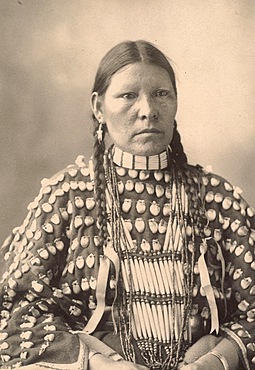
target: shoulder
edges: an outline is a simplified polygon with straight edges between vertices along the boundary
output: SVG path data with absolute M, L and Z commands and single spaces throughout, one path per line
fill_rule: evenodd
M 217 174 L 215 174 L 210 166 L 203 168 L 200 166 L 191 166 L 189 165 L 186 172 L 187 176 L 195 181 L 194 178 L 197 177 L 197 182 L 200 178 L 201 190 L 203 194 L 204 200 L 207 207 L 216 206 L 223 211 L 238 212 L 244 216 L 246 215 L 252 222 L 255 226 L 255 209 L 247 203 L 243 197 L 241 188 L 234 185 L 225 178 Z
M 64 181 L 68 181 L 69 182 L 74 181 L 85 180 L 89 180 L 90 176 L 89 162 L 85 162 L 85 159 L 83 155 L 79 155 L 76 159 L 74 163 L 68 165 L 63 169 L 56 173 L 52 176 L 49 179 L 45 178 L 41 181 L 42 187 L 47 186 L 55 185 Z
M 53 175 L 49 178 L 44 178 L 41 182 L 42 188 L 49 186 L 56 186 L 65 187 L 68 183 L 71 188 L 75 188 L 75 182 L 79 184 L 80 180 L 86 182 L 91 181 L 91 172 L 89 162 L 85 162 L 85 159 L 83 155 L 79 155 L 76 159 L 74 163 L 68 165 L 63 169 Z
M 202 180 L 203 184 L 205 187 L 207 192 L 213 192 L 217 198 L 216 194 L 222 194 L 222 196 L 226 197 L 230 197 L 239 201 L 242 199 L 245 202 L 242 197 L 242 189 L 239 187 L 233 184 L 224 177 L 221 176 L 213 172 L 211 168 L 203 168 L 201 172 L 202 174 Z
M 238 200 L 242 191 L 238 186 L 235 186 L 225 178 L 213 172 L 211 166 L 203 167 L 199 165 L 194 166 L 192 165 L 188 165 L 185 171 L 187 177 L 192 179 L 196 184 L 200 179 L 201 186 L 204 186 L 206 191 L 211 191 L 215 193 L 218 191 L 224 192 L 224 195 L 228 195 L 232 194 Z
M 52 204 L 56 202 L 54 200 L 63 198 L 65 194 L 70 194 L 70 192 L 75 193 L 83 193 L 85 196 L 84 192 L 92 192 L 94 186 L 91 177 L 91 172 L 89 163 L 90 162 L 86 163 L 83 155 L 79 155 L 73 164 L 68 165 L 63 169 L 59 171 L 49 178 L 42 179 L 41 184 L 41 188 L 37 196 L 28 206 L 28 210 L 35 209 L 41 201 L 46 201 Z

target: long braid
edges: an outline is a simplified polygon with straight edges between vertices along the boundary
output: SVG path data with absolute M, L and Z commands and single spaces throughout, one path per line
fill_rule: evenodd
M 174 128 L 173 137 L 170 145 L 172 152 L 172 156 L 177 165 L 185 175 L 185 176 L 189 177 L 191 172 L 197 179 L 197 193 L 195 198 L 196 200 L 192 199 L 190 190 L 187 191 L 193 210 L 196 210 L 194 217 L 196 225 L 200 231 L 201 235 L 205 234 L 204 233 L 204 228 L 206 224 L 206 219 L 205 214 L 204 203 L 205 191 L 202 178 L 203 174 L 202 167 L 198 165 L 194 166 L 188 165 L 188 160 L 181 142 L 181 137 L 177 129 L 177 123 L 175 120 L 174 124 Z M 187 182 L 188 189 L 190 186 Z M 185 174 L 186 170 L 189 172 Z
M 177 123 L 175 120 L 174 125 L 174 129 L 172 141 L 171 140 L 170 146 L 172 150 L 173 159 L 174 159 L 179 166 L 182 166 L 187 164 L 188 162 L 187 157 L 184 151 L 183 146 L 181 142 L 181 138 L 179 133 L 177 129 Z
M 99 125 L 98 121 L 94 117 L 94 130 L 93 134 L 94 138 L 94 157 L 93 155 L 94 172 L 95 199 L 97 206 L 98 212 L 97 212 L 99 232 L 98 237 L 99 235 L 99 248 L 102 247 L 106 243 L 108 235 L 107 232 L 107 222 L 106 199 L 105 193 L 106 187 L 105 174 L 104 163 L 105 145 L 104 140 L 105 132 L 103 129 L 102 137 L 102 141 L 103 142 L 99 143 L 97 135 L 97 130 L 98 132 Z

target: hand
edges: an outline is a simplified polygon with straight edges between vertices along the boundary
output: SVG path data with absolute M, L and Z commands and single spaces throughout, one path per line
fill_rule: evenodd
M 205 367 L 204 366 L 200 364 L 195 362 L 196 363 L 190 363 L 192 364 L 184 365 L 185 366 L 181 367 L 181 370 L 204 370 L 207 368 Z
M 206 369 L 215 370 L 221 370 L 221 363 L 220 365 L 217 361 L 216 365 L 214 361 L 215 360 L 211 355 L 207 354 L 203 356 L 202 356 L 197 360 L 194 362 L 188 364 L 181 367 L 181 370 L 208 370 Z
M 184 359 L 185 366 L 180 366 L 180 370 L 202 370 L 206 369 L 215 370 L 223 370 L 224 367 L 221 360 L 211 353 L 212 348 L 213 349 L 224 357 L 228 365 L 230 370 L 236 370 L 240 369 L 239 358 L 236 348 L 231 341 L 226 338 L 219 337 L 215 337 L 211 335 L 208 335 L 203 337 L 194 344 L 186 353 Z
M 46 367 L 45 367 L 39 363 L 38 364 L 34 364 L 22 366 L 21 369 L 24 370 L 53 370 L 56 368 L 52 368 L 48 366 Z M 3 370 L 7 370 L 7 368 L 0 368 Z M 9 367 L 8 368 L 9 370 Z
M 98 354 L 94 354 L 89 361 L 89 370 L 96 370 L 100 369 L 105 370 L 105 369 L 118 370 L 148 370 L 148 368 L 142 365 L 135 364 L 131 362 L 123 360 L 121 361 L 114 361 L 109 358 L 104 356 L 105 355 Z
M 185 365 L 179 369 L 184 370 L 199 370 L 203 368 L 199 367 L 199 365 L 195 363 L 190 363 L 192 364 Z M 204 370 L 204 368 L 202 369 Z
M 211 335 L 206 335 L 202 337 L 194 344 L 188 349 L 183 360 L 187 363 L 194 363 L 197 359 L 211 351 L 222 339 L 222 337 L 218 337 Z

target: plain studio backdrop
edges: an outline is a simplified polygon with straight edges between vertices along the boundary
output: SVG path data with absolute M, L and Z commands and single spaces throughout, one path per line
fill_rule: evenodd
M 89 100 L 94 77 L 100 58 L 115 44 L 124 40 L 144 39 L 154 43 L 173 60 L 178 86 L 178 123 L 185 150 L 192 164 L 198 163 L 203 166 L 212 165 L 214 172 L 226 178 L 233 184 L 242 188 L 245 199 L 254 206 L 255 162 L 254 128 L 255 116 L 255 0 L 96 0 L 0 0 L 0 94 L 1 98 L 0 179 L 0 210 L 0 239 L 4 239 L 14 226 L 20 225 L 27 212 L 26 206 L 38 194 L 41 179 L 52 175 L 74 161 L 78 154 L 84 154 L 88 160 L 92 152 L 92 125 Z

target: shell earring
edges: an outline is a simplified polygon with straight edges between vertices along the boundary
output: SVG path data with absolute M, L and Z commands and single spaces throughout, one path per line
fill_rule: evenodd
M 103 127 L 104 123 L 99 121 L 99 127 L 97 131 L 96 132 L 97 137 L 99 144 L 101 144 L 103 140 L 103 136 L 104 132 Z

